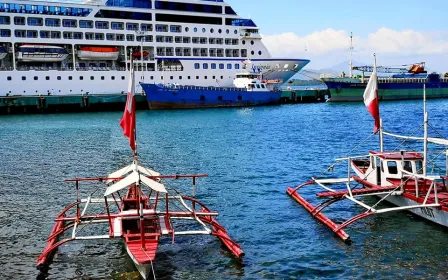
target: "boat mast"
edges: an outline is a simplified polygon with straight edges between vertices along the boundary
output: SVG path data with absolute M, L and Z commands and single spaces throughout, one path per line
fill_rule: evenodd
M 424 84 L 423 90 L 424 110 L 424 148 L 423 167 L 423 176 L 427 176 L 427 154 L 428 134 L 428 114 L 426 110 L 426 84 Z
M 353 34 L 351 31 L 350 40 L 350 53 L 349 70 L 349 75 L 351 79 L 352 77 L 352 61 L 353 45 Z

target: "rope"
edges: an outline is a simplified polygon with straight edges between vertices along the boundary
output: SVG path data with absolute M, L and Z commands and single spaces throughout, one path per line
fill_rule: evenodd
M 153 274 L 153 279 L 156 280 L 155 272 L 154 269 L 152 260 L 143 248 L 141 248 L 141 249 L 148 258 L 150 260 L 152 272 Z

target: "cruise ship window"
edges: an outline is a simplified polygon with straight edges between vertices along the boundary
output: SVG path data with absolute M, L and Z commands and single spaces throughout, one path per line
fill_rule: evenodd
M 219 64 L 219 69 L 224 69 L 224 64 L 220 63 L 222 64 Z
M 124 80 L 125 80 L 125 76 L 121 76 L 121 79 Z
M 185 27 L 185 32 L 189 32 L 189 27 Z
M 217 78 L 215 76 L 211 76 L 213 77 L 211 78 L 215 80 Z
M 226 32 L 228 35 L 230 31 L 229 30 L 228 28 L 226 31 Z
M 211 63 L 211 69 L 216 69 L 216 63 Z
M 199 63 L 195 63 L 194 66 L 195 69 L 200 69 L 200 67 Z
M 0 37 L 11 37 L 11 31 L 9 30 L 4 29 L 0 30 Z
M 173 80 L 173 76 L 170 76 L 170 79 Z
M 0 24 L 7 25 L 11 24 L 10 23 L 10 17 L 8 16 L 0 16 Z
M 38 18 L 30 17 L 27 19 L 27 24 L 30 26 L 41 26 L 43 25 L 43 21 L 42 18 Z
M 262 51 L 259 51 L 258 54 L 261 55 L 262 55 Z
M 14 17 L 14 24 L 17 25 L 25 25 L 25 18 L 23 17 Z
M 10 77 L 9 75 L 7 78 L 8 81 L 11 81 L 12 79 L 11 75 Z
M 93 21 L 80 20 L 79 23 L 79 27 L 82 28 L 93 28 Z
M 36 76 L 34 76 L 34 80 L 38 80 L 38 77 Z
M 239 32 L 236 30 L 234 30 L 234 34 L 237 34 Z
M 194 31 L 195 32 L 197 32 L 197 28 L 195 26 Z
M 199 76 L 196 76 L 196 79 L 199 79 Z
M 245 45 L 246 41 L 244 40 L 242 40 L 242 44 Z
M 26 80 L 26 77 L 24 76 L 22 76 L 22 80 Z
M 103 76 L 101 76 L 101 80 L 104 80 L 106 78 Z
M 111 76 L 111 80 L 115 80 L 115 76 Z
M 71 80 L 73 79 L 72 76 L 69 76 L 68 79 Z
M 61 80 L 61 76 L 57 76 L 57 80 Z
M 207 63 L 203 63 L 203 69 L 208 69 L 208 64 Z
M 234 65 L 235 69 L 239 69 L 240 67 L 240 65 L 238 64 L 236 64 Z
M 205 33 L 206 32 L 206 28 L 202 28 L 202 32 Z
M 79 79 L 82 80 L 83 80 L 83 76 L 80 76 Z
M 204 76 L 204 79 L 207 79 L 207 76 Z
M 227 64 L 227 69 L 232 69 L 232 65 L 231 64 Z
M 182 76 L 179 76 L 179 80 L 182 80 Z
M 188 78 L 190 81 L 191 77 L 192 76 L 187 76 L 187 80 Z M 10 77 L 9 76 L 9 78 L 10 78 Z
M 221 34 L 222 32 L 221 28 L 220 30 L 219 28 L 218 33 Z
M 131 34 L 127 34 L 126 36 L 126 40 L 129 41 L 134 41 L 134 35 Z
M 251 41 L 251 45 L 254 45 L 254 41 L 252 39 Z
M 90 79 L 93 80 L 94 80 L 94 76 L 90 76 Z
M 223 77 L 223 76 L 221 76 L 220 78 L 222 81 Z
M 212 27 L 210 30 L 210 33 L 214 33 L 214 29 Z
M 251 55 L 254 55 L 256 53 L 253 51 L 251 51 Z
M 46 20 L 45 18 L 45 25 L 48 26 L 55 27 L 59 27 L 60 25 L 60 20 L 58 19 L 47 18 Z

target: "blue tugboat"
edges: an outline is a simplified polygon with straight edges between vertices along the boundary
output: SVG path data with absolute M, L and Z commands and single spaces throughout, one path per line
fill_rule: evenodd
M 183 86 L 172 84 L 165 85 L 157 84 L 140 83 L 145 93 L 150 109 L 156 110 L 163 109 L 182 109 L 205 108 L 230 107 L 240 107 L 280 104 L 281 91 L 271 89 L 266 82 L 262 81 L 261 75 L 257 73 L 247 72 L 242 72 L 237 74 L 233 82 L 234 87 L 215 87 Z

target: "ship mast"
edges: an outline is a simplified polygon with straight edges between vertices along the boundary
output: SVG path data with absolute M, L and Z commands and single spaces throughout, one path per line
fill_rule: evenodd
M 352 61 L 353 45 L 353 34 L 351 31 L 350 40 L 350 53 L 349 70 L 349 75 L 351 79 L 352 77 Z

